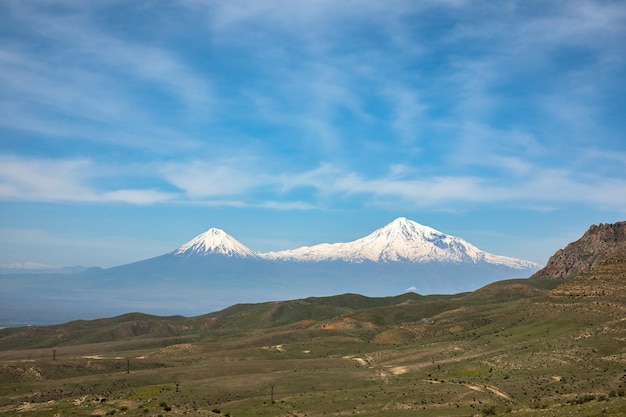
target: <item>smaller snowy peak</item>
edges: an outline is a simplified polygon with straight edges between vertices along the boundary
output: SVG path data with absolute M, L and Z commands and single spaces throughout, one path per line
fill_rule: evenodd
M 215 228 L 211 228 L 183 245 L 172 253 L 176 256 L 196 256 L 219 255 L 234 258 L 260 258 L 257 254 L 234 238 L 222 230 Z

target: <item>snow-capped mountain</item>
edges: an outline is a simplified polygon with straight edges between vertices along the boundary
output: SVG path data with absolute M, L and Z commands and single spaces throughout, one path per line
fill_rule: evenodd
M 347 243 L 328 243 L 275 252 L 255 252 L 221 229 L 212 228 L 190 240 L 168 255 L 190 259 L 203 257 L 242 258 L 252 260 L 303 262 L 320 262 L 335 261 L 351 263 L 373 262 L 378 263 L 428 263 L 432 262 L 461 264 L 466 263 L 472 264 L 485 263 L 516 269 L 539 269 L 541 265 L 525 260 L 496 255 L 483 251 L 459 237 L 451 236 L 401 216 L 385 226 L 362 238 Z
M 223 255 L 232 258 L 258 258 L 259 255 L 222 230 L 216 228 L 212 228 L 197 236 L 188 242 L 182 245 L 176 250 L 172 254 L 176 256 L 198 256 Z
M 448 235 L 405 218 L 400 218 L 364 237 L 348 243 L 330 243 L 279 252 L 256 253 L 222 230 L 211 228 L 170 253 L 107 269 L 90 269 L 80 273 L 48 276 L 43 280 L 41 274 L 3 274 L 3 289 L 0 293 L 0 317 L 17 320 L 21 316 L 41 321 L 103 317 L 134 311 L 163 315 L 176 314 L 195 315 L 217 310 L 236 304 L 352 293 L 370 296 L 390 296 L 413 290 L 422 294 L 450 294 L 474 290 L 497 280 L 528 277 L 541 267 L 531 262 L 494 255 L 483 251 L 460 238 Z
M 440 262 L 463 263 L 479 263 L 483 262 L 518 269 L 541 268 L 538 264 L 528 261 L 496 255 L 483 251 L 462 239 L 457 237 L 445 234 L 430 227 L 422 225 L 414 221 L 401 217 L 363 238 L 350 242 L 345 243 L 321 244 L 309 247 L 307 246 L 296 249 L 260 254 L 267 259 L 272 260 L 307 262 L 334 261 L 340 261 L 356 263 L 367 262 L 408 262 L 417 263 Z

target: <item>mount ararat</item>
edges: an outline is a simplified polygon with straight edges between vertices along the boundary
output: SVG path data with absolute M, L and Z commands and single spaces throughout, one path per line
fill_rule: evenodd
M 254 251 L 220 229 L 211 228 L 168 254 L 107 269 L 89 269 L 80 273 L 60 275 L 3 275 L 7 290 L 2 292 L 0 314 L 5 322 L 0 325 L 65 321 L 101 317 L 135 311 L 161 315 L 173 314 L 199 315 L 235 304 L 354 293 L 370 296 L 385 296 L 414 291 L 424 294 L 466 292 L 501 279 L 527 277 L 540 269 L 541 265 L 528 261 L 488 253 L 457 237 L 449 235 L 405 218 L 399 218 L 361 239 L 343 243 L 327 243 L 289 250 L 263 253 Z
M 401 217 L 361 239 L 345 243 L 323 244 L 291 250 L 261 254 L 265 259 L 284 261 L 307 261 L 311 262 L 330 261 L 340 261 L 356 263 L 367 262 L 380 262 L 387 263 L 394 262 L 427 263 L 431 262 L 452 263 L 485 263 L 504 266 L 514 269 L 539 269 L 540 265 L 533 262 L 507 257 L 495 255 L 481 250 L 460 238 L 448 235 L 413 221 Z

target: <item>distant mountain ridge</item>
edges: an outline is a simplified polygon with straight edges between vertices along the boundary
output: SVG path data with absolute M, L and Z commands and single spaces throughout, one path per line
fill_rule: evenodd
M 0 264 L 0 275 L 5 274 L 34 274 L 32 273 L 41 274 L 71 274 L 83 272 L 88 268 L 80 266 L 61 266 L 31 262 L 25 262 L 23 263 Z
M 279 252 L 257 253 L 220 229 L 212 228 L 188 241 L 173 251 L 159 256 L 106 269 L 90 269 L 78 274 L 44 276 L 40 274 L 3 276 L 3 291 L 0 295 L 0 316 L 8 323 L 29 323 L 72 320 L 115 315 L 136 311 L 159 315 L 196 315 L 218 310 L 239 303 L 255 303 L 273 300 L 285 300 L 355 293 L 370 297 L 382 297 L 400 294 L 409 291 L 421 294 L 451 294 L 471 291 L 498 280 L 527 277 L 539 269 L 540 265 L 527 261 L 490 254 L 461 239 L 402 217 L 360 239 L 345 243 L 322 244 Z

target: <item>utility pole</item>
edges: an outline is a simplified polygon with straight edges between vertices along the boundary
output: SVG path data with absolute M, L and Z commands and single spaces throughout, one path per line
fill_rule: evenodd
M 127 367 L 126 372 L 128 375 L 130 372 L 130 358 L 126 358 L 127 363 Z
M 51 359 L 56 360 L 56 349 L 54 349 L 52 350 L 53 354 L 53 358 Z
M 274 404 L 274 384 L 272 384 L 270 385 L 271 389 L 271 400 L 270 404 Z

